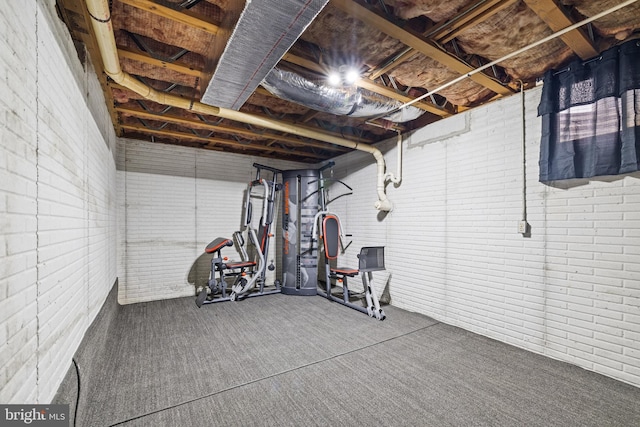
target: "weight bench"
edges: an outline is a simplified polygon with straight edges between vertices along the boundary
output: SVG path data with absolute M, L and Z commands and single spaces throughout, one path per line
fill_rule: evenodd
M 331 300 L 342 304 L 367 314 L 380 320 L 384 320 L 386 316 L 380 305 L 375 291 L 372 272 L 385 269 L 384 260 L 384 247 L 380 246 L 374 247 L 362 247 L 358 256 L 359 262 L 359 269 L 340 267 L 331 267 L 331 261 L 336 260 L 339 252 L 341 232 L 339 218 L 334 214 L 326 213 L 322 221 L 322 238 L 324 246 L 326 277 L 326 292 L 318 291 L 319 294 Z M 358 275 L 362 275 L 366 307 L 354 303 L 350 300 L 354 294 L 348 289 L 348 279 Z M 342 284 L 342 298 L 332 294 L 332 280 L 338 285 Z
M 276 182 L 276 176 L 282 171 L 254 163 L 257 170 L 256 179 L 250 182 L 245 194 L 243 221 L 241 230 L 246 230 L 248 239 L 254 248 L 251 258 L 247 254 L 242 231 L 235 232 L 232 239 L 219 237 L 214 240 L 205 248 L 205 252 L 213 255 L 208 283 L 199 292 L 196 299 L 196 303 L 199 308 L 204 304 L 226 301 L 232 301 L 241 298 L 272 294 L 281 292 L 279 280 L 274 280 L 274 288 L 265 289 L 266 271 L 266 261 L 268 256 L 270 232 L 274 217 L 274 210 L 277 192 L 281 190 L 281 185 Z M 259 198 L 262 202 L 262 213 L 257 232 L 252 226 L 252 198 Z M 237 245 L 242 257 L 242 261 L 230 261 L 221 254 L 223 249 L 234 245 L 234 240 Z M 260 177 L 260 173 L 264 169 L 273 172 L 273 179 L 269 181 Z M 227 296 L 227 278 L 235 278 L 229 296 Z M 262 187 L 261 194 L 253 194 L 253 190 Z M 268 270 L 276 268 L 272 264 Z M 249 292 L 257 286 L 257 291 Z

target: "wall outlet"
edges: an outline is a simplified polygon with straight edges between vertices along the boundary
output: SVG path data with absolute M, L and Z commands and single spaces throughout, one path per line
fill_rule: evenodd
M 526 234 L 527 233 L 529 229 L 529 225 L 526 220 L 522 220 L 518 222 L 518 233 L 522 234 Z

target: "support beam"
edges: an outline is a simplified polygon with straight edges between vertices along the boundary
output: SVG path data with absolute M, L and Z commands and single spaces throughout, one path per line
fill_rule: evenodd
M 389 21 L 384 17 L 380 15 L 372 8 L 360 0 L 331 0 L 332 5 L 358 19 L 367 25 L 373 27 L 386 34 L 402 42 L 408 46 L 433 59 L 463 76 L 474 69 L 453 55 L 440 48 L 420 35 L 402 28 Z M 482 73 L 478 73 L 471 76 L 470 78 L 481 85 L 501 95 L 508 95 L 513 93 L 512 89 L 502 84 L 498 81 Z
M 513 4 L 518 0 L 489 0 L 487 1 L 480 1 L 465 8 L 458 13 L 455 17 L 430 31 L 426 36 L 431 39 L 435 40 L 439 43 L 445 43 L 451 40 L 464 31 L 484 21 L 496 13 Z
M 308 112 L 303 115 L 301 119 L 298 120 L 299 123 L 306 123 L 310 121 L 314 118 L 319 114 L 319 111 L 313 110 L 309 110 Z
M 398 52 L 391 60 L 381 64 L 379 64 L 375 67 L 371 69 L 371 72 L 368 78 L 373 81 L 377 79 L 383 75 L 388 73 L 406 61 L 410 59 L 417 53 L 413 48 L 407 47 L 402 51 Z
M 123 124 L 120 126 L 124 129 L 151 135 L 178 139 L 204 142 L 209 146 L 214 147 L 218 146 L 225 147 L 229 147 L 242 150 L 253 150 L 267 152 L 271 152 L 286 155 L 292 155 L 313 158 L 323 160 L 327 156 L 308 152 L 293 151 L 277 147 L 253 144 L 245 144 L 225 139 L 212 137 L 203 137 L 192 134 L 181 132 L 165 130 L 160 130 L 150 129 L 142 125 L 133 125 Z
M 373 82 L 368 79 L 362 79 L 355 83 L 358 86 L 387 97 L 404 103 L 408 102 L 414 98 L 412 98 L 392 88 L 380 85 Z M 454 114 L 453 109 L 449 109 L 445 107 L 441 107 L 425 102 L 417 102 L 411 105 L 441 117 L 448 117 Z
M 178 62 L 170 63 L 153 58 L 149 54 L 142 52 L 129 50 L 120 48 L 117 53 L 120 58 L 125 58 L 164 68 L 184 74 L 199 77 L 200 71 Z M 366 79 L 361 79 L 361 81 L 355 84 L 373 92 L 404 102 L 408 102 L 411 98 L 392 89 L 371 82 Z M 321 66 L 315 62 L 298 57 L 287 53 L 283 59 L 287 62 L 293 63 L 320 73 Z M 414 106 L 442 117 L 451 116 L 453 112 L 428 103 L 416 103 Z M 266 96 L 273 97 L 271 93 L 259 87 L 256 91 Z M 368 141 L 363 140 L 363 142 L 372 142 Z
M 557 32 L 574 24 L 574 22 L 556 2 L 555 0 L 524 0 L 528 7 L 542 19 L 549 27 L 552 31 Z M 598 55 L 598 52 L 590 39 L 582 30 L 578 28 L 565 34 L 560 37 L 562 41 L 578 55 L 581 59 L 586 60 Z
M 210 21 L 205 17 L 194 13 L 188 10 L 178 11 L 149 0 L 118 0 L 122 3 L 151 13 L 155 15 L 181 23 L 202 30 L 211 34 L 216 35 L 219 29 L 218 25 Z
M 462 10 L 453 18 L 441 24 L 435 26 L 431 28 L 423 34 L 425 38 L 433 40 L 440 44 L 446 43 L 450 41 L 466 30 L 494 15 L 494 14 L 518 1 L 516 0 L 480 0 L 475 3 L 468 6 Z M 374 80 L 382 75 L 389 72 L 416 54 L 416 50 L 409 47 L 403 51 L 399 52 L 397 56 L 392 60 L 373 69 L 369 79 Z
M 181 62 L 167 62 L 154 58 L 147 53 L 119 48 L 118 53 L 119 57 L 133 60 L 155 66 L 161 68 L 163 68 L 191 76 L 198 77 L 201 75 L 201 71 L 193 68 Z
M 310 126 L 304 126 L 292 121 L 280 120 L 281 123 L 292 126 L 312 132 L 313 131 L 317 131 L 317 128 Z M 377 142 L 371 139 L 360 137 L 353 135 L 349 135 L 348 140 L 358 143 L 371 144 Z M 112 89 L 116 89 L 130 92 L 139 95 L 127 87 L 113 82 L 109 82 L 108 87 Z M 323 133 L 337 138 L 345 138 L 345 134 L 342 132 L 337 132 L 325 130 Z M 273 96 L 265 90 L 259 87 L 258 91 L 264 91 L 266 95 Z M 186 111 L 192 111 L 185 107 L 178 107 L 174 105 L 175 108 L 180 108 Z M 255 134 L 262 135 L 258 132 L 252 132 Z M 267 119 L 265 116 L 255 116 L 260 117 Z M 227 118 L 230 120 L 235 120 L 231 118 Z M 140 98 L 131 98 L 134 99 L 142 99 Z M 341 144 L 337 144 L 335 145 L 341 146 Z M 205 114 L 211 114 L 210 112 Z
M 403 102 L 409 102 L 412 98 L 391 88 L 377 84 L 366 78 L 362 78 L 354 83 L 356 86 L 361 87 L 375 93 Z M 321 65 L 310 60 L 288 53 L 283 56 L 282 60 L 308 69 L 317 73 L 326 74 L 327 72 Z M 447 117 L 453 114 L 453 110 L 448 110 L 426 102 L 414 103 L 414 107 L 421 109 L 442 117 Z
M 250 137 L 255 137 L 257 134 L 265 139 L 272 139 L 297 146 L 306 147 L 312 147 L 325 150 L 341 152 L 349 151 L 346 148 L 337 146 L 331 146 L 325 143 L 321 143 L 313 141 L 304 141 L 285 135 L 280 135 L 269 132 L 258 134 L 254 131 L 230 126 L 210 124 L 199 120 L 188 119 L 183 117 L 166 114 L 161 115 L 141 110 L 122 107 L 116 107 L 117 112 L 134 117 L 151 120 L 161 121 L 189 127 L 197 128 L 227 134 L 232 134 Z

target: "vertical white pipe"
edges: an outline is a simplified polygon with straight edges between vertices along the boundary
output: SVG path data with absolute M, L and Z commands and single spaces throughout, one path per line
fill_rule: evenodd
M 524 84 L 520 79 L 521 111 L 521 122 L 522 127 L 521 134 L 521 143 L 522 165 L 522 190 L 521 221 L 526 222 L 527 217 L 526 202 L 526 116 L 525 99 Z
M 388 180 L 396 184 L 400 184 L 402 177 L 402 150 L 403 140 L 401 132 L 398 129 L 397 134 L 398 134 L 397 141 L 397 166 L 396 170 L 397 176 L 390 172 L 385 175 L 385 181 Z

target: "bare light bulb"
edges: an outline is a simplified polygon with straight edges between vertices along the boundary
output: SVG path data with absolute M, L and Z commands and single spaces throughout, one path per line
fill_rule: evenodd
M 333 86 L 339 86 L 341 83 L 341 78 L 339 73 L 335 72 L 331 72 L 328 76 L 328 78 L 327 79 L 329 84 Z
M 360 77 L 358 71 L 354 69 L 350 69 L 346 72 L 345 77 L 345 83 L 350 85 L 355 83 Z

